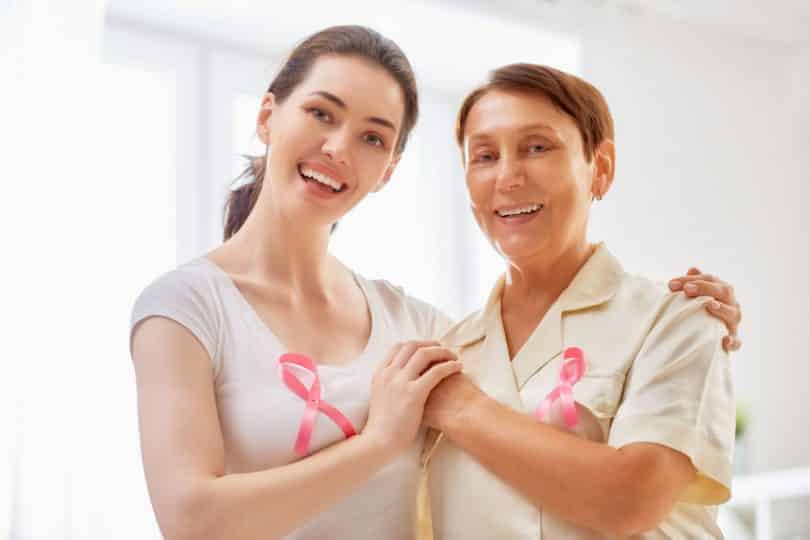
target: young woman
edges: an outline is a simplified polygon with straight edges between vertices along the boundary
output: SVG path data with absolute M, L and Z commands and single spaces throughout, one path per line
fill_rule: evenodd
M 150 495 L 161 530 L 169 538 L 411 538 L 420 447 L 417 443 L 424 404 L 432 388 L 461 369 L 454 353 L 435 342 L 452 323 L 437 310 L 386 282 L 366 280 L 328 254 L 329 233 L 334 224 L 369 193 L 383 188 L 398 162 L 418 113 L 416 86 L 408 61 L 395 44 L 365 27 L 333 27 L 311 36 L 294 50 L 264 96 L 256 130 L 268 150 L 254 182 L 235 191 L 228 206 L 225 240 L 220 247 L 163 275 L 145 289 L 136 302 L 131 321 L 131 344 L 137 379 L 142 452 Z M 693 275 L 680 278 L 708 294 L 716 284 Z M 737 302 L 730 296 L 725 314 L 733 334 Z
M 615 157 L 612 116 L 601 93 L 584 80 L 545 66 L 518 64 L 495 69 L 488 83 L 468 96 L 459 113 L 458 133 L 473 210 L 482 231 L 507 261 L 506 273 L 495 286 L 485 307 L 449 331 L 441 343 L 458 350 L 465 372 L 448 378 L 432 391 L 425 408 L 424 423 L 443 432 L 439 445 L 430 444 L 435 532 L 441 539 L 632 538 L 723 538 L 715 522 L 716 505 L 729 499 L 735 412 L 729 360 L 722 346 L 724 328 L 704 309 L 710 300 L 691 301 L 643 278 L 626 273 L 605 245 L 588 243 L 587 226 L 593 201 L 606 197 L 613 183 Z M 423 520 L 428 538 L 431 524 Z

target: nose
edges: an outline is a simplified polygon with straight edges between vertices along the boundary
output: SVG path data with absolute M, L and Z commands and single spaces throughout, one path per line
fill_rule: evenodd
M 509 192 L 524 186 L 526 182 L 526 178 L 525 171 L 519 159 L 507 156 L 503 156 L 500 162 L 496 180 L 496 186 L 499 191 Z
M 348 131 L 344 129 L 337 129 L 327 134 L 322 146 L 322 152 L 334 161 L 344 165 L 348 164 L 349 156 L 349 147 L 350 143 Z

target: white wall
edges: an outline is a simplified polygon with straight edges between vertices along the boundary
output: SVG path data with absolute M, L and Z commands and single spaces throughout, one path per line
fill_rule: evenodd
M 805 149 L 810 140 L 798 117 L 807 118 L 808 104 L 800 96 L 810 63 L 788 46 L 745 39 L 658 18 L 624 15 L 605 24 L 592 22 L 583 36 L 583 74 L 605 91 L 617 122 L 618 172 L 615 188 L 600 206 L 593 222 L 593 234 L 609 240 L 631 267 L 665 276 L 695 263 L 735 284 L 744 309 L 744 349 L 733 357 L 740 399 L 753 407 L 751 463 L 755 471 L 810 464 L 810 424 L 803 413 L 810 390 L 810 338 L 802 328 L 809 320 L 807 277 L 810 273 L 806 232 L 810 221 L 802 211 L 810 175 L 810 160 Z
M 648 15 L 615 12 L 607 17 L 578 18 L 575 22 L 557 21 L 558 26 L 582 38 L 582 74 L 605 92 L 617 124 L 618 170 L 613 191 L 595 208 L 592 236 L 607 240 L 631 270 L 642 270 L 664 278 L 695 264 L 733 283 L 744 309 L 743 349 L 732 357 L 739 400 L 751 408 L 748 455 L 752 472 L 810 465 L 810 420 L 807 413 L 810 393 L 810 256 L 808 199 L 810 178 L 810 43 L 792 45 L 745 38 L 708 28 Z M 809 499 L 779 504 L 774 510 L 775 539 L 792 531 L 810 531 Z

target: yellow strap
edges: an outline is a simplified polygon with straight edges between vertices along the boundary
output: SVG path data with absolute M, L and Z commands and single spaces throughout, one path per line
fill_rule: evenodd
M 434 535 L 430 502 L 429 483 L 429 470 L 430 460 L 432 456 L 443 437 L 443 433 L 432 429 L 426 433 L 425 441 L 420 458 L 420 468 L 417 492 L 416 513 L 415 540 L 434 540 Z

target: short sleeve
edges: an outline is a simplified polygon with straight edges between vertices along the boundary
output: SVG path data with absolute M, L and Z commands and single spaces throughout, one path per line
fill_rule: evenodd
M 390 312 L 398 314 L 393 319 L 400 322 L 407 319 L 416 335 L 409 335 L 406 339 L 431 340 L 439 341 L 453 325 L 453 321 L 439 309 L 426 302 L 407 294 L 402 287 L 393 284 L 385 280 L 375 280 L 376 289 Z
M 202 277 L 189 270 L 177 269 L 158 278 L 151 283 L 140 293 L 133 306 L 130 323 L 130 352 L 134 332 L 139 323 L 152 316 L 159 316 L 171 319 L 182 325 L 190 331 L 207 352 L 211 360 L 215 373 L 218 372 L 219 357 L 218 353 L 218 318 L 211 288 Z
M 708 300 L 703 298 L 692 300 L 678 295 L 668 297 L 666 305 L 648 334 L 628 374 L 623 398 L 609 432 L 608 443 L 617 448 L 636 442 L 657 443 L 681 452 L 690 458 L 698 473 L 682 497 L 683 502 L 710 505 L 720 504 L 730 497 L 731 475 L 731 458 L 734 440 L 735 408 L 729 356 L 721 347 L 725 329 L 722 323 L 708 314 L 704 308 Z
M 439 340 L 444 336 L 454 323 L 444 312 L 432 306 L 429 306 L 429 313 L 426 318 L 425 326 L 427 334 L 431 340 Z
M 413 297 L 408 297 L 407 299 L 411 309 L 414 314 L 414 318 L 420 335 L 420 339 L 439 341 L 453 324 L 452 320 L 440 310 L 432 305 Z

